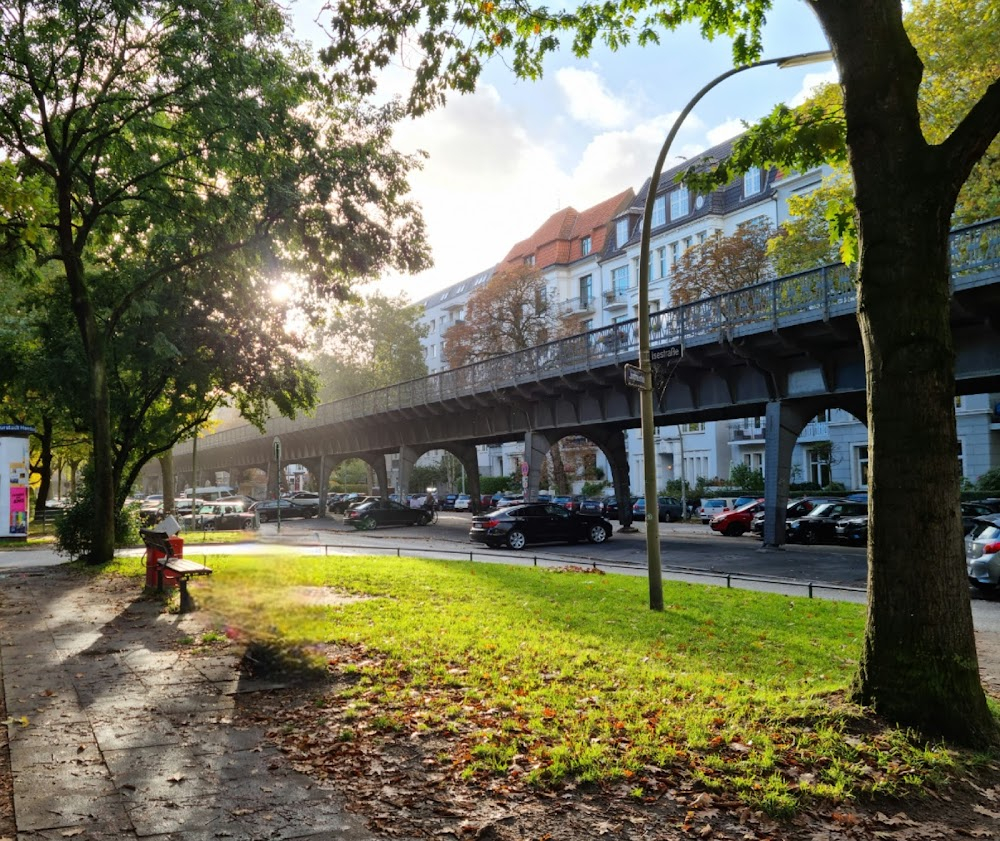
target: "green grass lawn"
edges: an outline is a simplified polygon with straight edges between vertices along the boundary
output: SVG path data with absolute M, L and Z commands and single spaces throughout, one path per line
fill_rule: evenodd
M 635 781 L 633 796 L 644 796 L 642 781 L 652 770 L 736 796 L 775 815 L 789 814 L 810 798 L 845 800 L 863 793 L 896 792 L 940 778 L 969 758 L 887 726 L 845 699 L 863 636 L 863 608 L 857 605 L 670 582 L 664 585 L 665 611 L 650 612 L 644 578 L 486 564 L 375 557 L 216 557 L 211 560 L 215 575 L 198 585 L 198 603 L 219 618 L 218 630 L 288 651 L 307 651 L 323 643 L 351 653 L 328 660 L 325 652 L 317 666 L 355 678 L 352 686 L 329 700 L 323 722 L 344 740 L 432 731 L 450 735 L 454 750 L 449 762 L 466 776 L 517 774 L 540 786 L 573 781 Z M 316 603 L 317 591 L 363 596 L 341 604 Z

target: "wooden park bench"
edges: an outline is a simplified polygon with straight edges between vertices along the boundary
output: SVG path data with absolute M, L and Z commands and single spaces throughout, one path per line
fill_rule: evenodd
M 188 579 L 195 576 L 212 574 L 212 569 L 204 565 L 176 556 L 166 533 L 140 528 L 140 534 L 145 544 L 148 553 L 155 550 L 158 554 L 157 563 L 157 590 L 162 591 L 164 587 L 164 578 L 167 571 L 177 581 L 180 594 L 179 612 L 184 613 L 193 611 L 196 606 L 193 598 L 188 591 L 187 584 Z

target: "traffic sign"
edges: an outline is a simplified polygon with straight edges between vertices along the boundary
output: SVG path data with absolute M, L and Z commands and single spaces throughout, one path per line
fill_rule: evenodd
M 276 461 L 280 461 L 281 457 L 282 449 L 280 439 L 276 436 L 273 441 L 274 452 L 274 456 Z
M 625 377 L 625 382 L 627 386 L 636 388 L 642 390 L 649 390 L 648 379 L 646 373 L 638 366 L 630 364 L 624 365 Z
M 521 473 L 522 477 L 527 477 L 529 473 L 529 465 L 527 461 L 521 461 Z

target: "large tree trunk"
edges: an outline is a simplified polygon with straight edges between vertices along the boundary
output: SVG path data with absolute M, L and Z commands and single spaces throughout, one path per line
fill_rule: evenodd
M 39 445 L 39 455 L 37 464 L 34 470 L 39 476 L 38 494 L 36 500 L 36 512 L 45 510 L 51 483 L 53 456 L 52 444 L 53 440 L 53 425 L 50 417 L 42 417 L 42 433 L 38 437 Z
M 950 322 L 947 236 L 957 191 L 934 150 L 923 140 L 916 105 L 922 67 L 902 28 L 899 3 L 882 0 L 815 0 L 814 5 L 838 58 L 848 129 L 848 146 L 855 182 L 860 245 L 858 312 L 867 363 L 869 481 L 868 616 L 863 650 L 855 683 L 855 697 L 893 721 L 969 745 L 996 744 L 998 735 L 980 683 L 962 540 L 954 399 L 954 352 Z
M 93 484 L 94 515 L 90 555 L 86 559 L 87 563 L 98 564 L 110 561 L 114 556 L 116 498 L 113 466 L 110 397 L 107 375 L 107 358 L 104 341 L 86 285 L 85 270 L 74 240 L 74 216 L 70 189 L 65 184 L 57 183 L 57 194 L 59 206 L 59 238 L 62 261 L 72 300 L 72 308 L 79 330 L 90 373 L 89 391 L 91 415 L 92 459 L 92 473 L 90 480 Z

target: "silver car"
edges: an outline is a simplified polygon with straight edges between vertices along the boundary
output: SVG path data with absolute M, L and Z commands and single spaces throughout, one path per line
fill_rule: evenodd
M 966 551 L 967 573 L 970 583 L 977 587 L 992 588 L 1000 584 L 1000 513 L 977 517 L 971 531 L 966 535 L 965 544 Z

